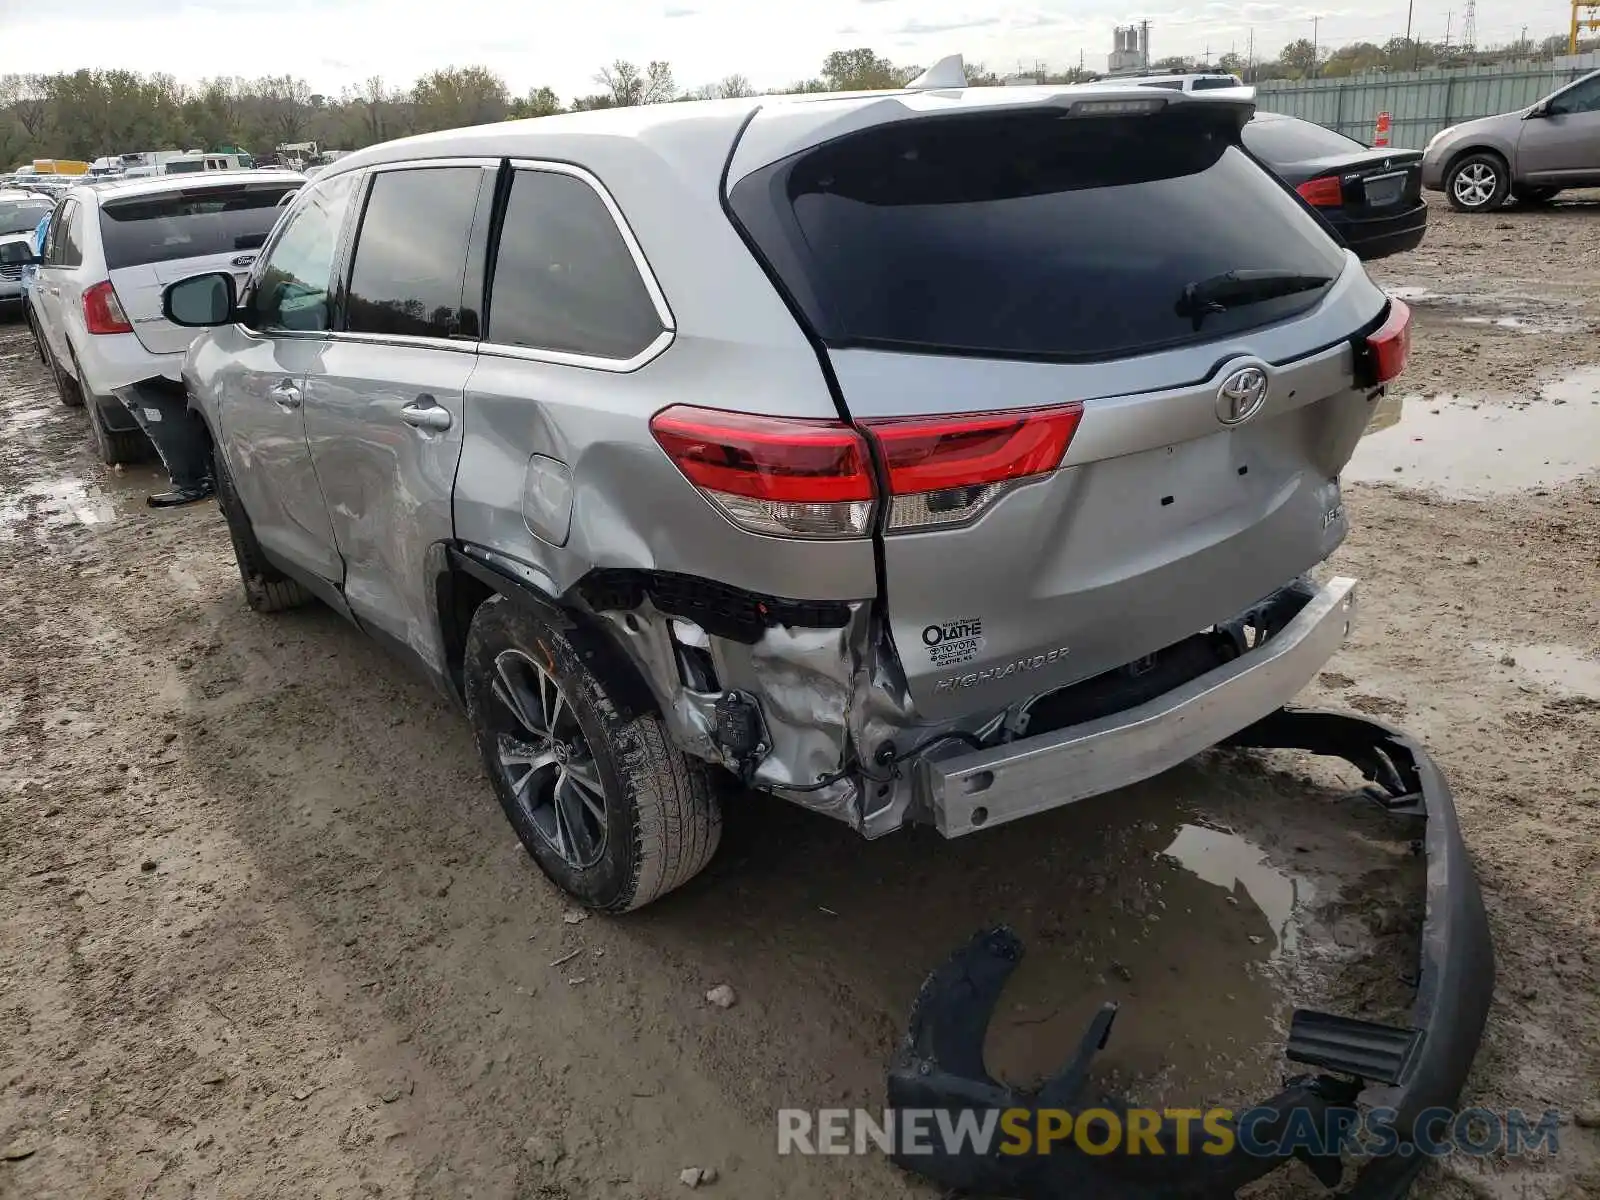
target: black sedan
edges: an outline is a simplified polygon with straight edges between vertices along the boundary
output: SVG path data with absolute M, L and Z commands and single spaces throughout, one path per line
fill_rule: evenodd
M 1280 114 L 1258 113 L 1242 130 L 1245 147 L 1287 182 L 1325 218 L 1363 260 L 1376 259 L 1415 248 L 1424 239 L 1428 209 L 1421 196 L 1421 151 L 1367 146 L 1324 127 Z

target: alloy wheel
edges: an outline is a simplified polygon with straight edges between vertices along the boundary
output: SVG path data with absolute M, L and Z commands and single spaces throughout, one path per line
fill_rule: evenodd
M 497 654 L 492 692 L 497 711 L 495 715 L 497 758 L 505 781 L 528 824 L 563 862 L 580 871 L 594 865 L 604 853 L 606 838 L 606 798 L 599 767 L 570 704 L 550 672 L 524 652 L 512 649 Z
M 1497 189 L 1498 177 L 1494 169 L 1484 162 L 1479 161 L 1467 164 L 1456 173 L 1452 185 L 1456 199 L 1464 206 L 1476 208 L 1488 204 Z

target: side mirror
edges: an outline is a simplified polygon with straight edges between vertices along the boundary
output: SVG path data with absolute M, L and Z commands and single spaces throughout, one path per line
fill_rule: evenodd
M 40 261 L 39 256 L 33 252 L 31 246 L 24 242 L 13 242 L 0 245 L 0 264 L 7 265 L 37 266 Z
M 1549 105 L 1548 102 L 1541 102 L 1532 107 L 1525 116 L 1524 120 L 1531 119 L 1542 118 L 1550 115 Z
M 166 287 L 162 295 L 162 313 L 167 320 L 180 327 L 193 328 L 206 328 L 222 326 L 233 320 L 237 302 L 235 278 L 228 272 L 213 272 L 183 279 Z

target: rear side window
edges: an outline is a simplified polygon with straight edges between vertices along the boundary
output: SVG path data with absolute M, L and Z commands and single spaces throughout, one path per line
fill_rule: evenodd
M 62 267 L 76 267 L 82 264 L 82 256 L 80 227 L 82 208 L 76 200 L 66 200 L 52 220 L 47 233 L 47 247 L 42 260 L 48 265 Z
M 490 342 L 625 361 L 647 348 L 664 328 L 629 248 L 604 201 L 586 181 L 560 172 L 523 170 L 515 175 L 501 233 L 489 308 Z
M 108 267 L 114 269 L 199 257 L 260 249 L 279 215 L 278 201 L 291 187 L 287 184 L 239 184 L 220 187 L 197 186 L 159 194 L 107 200 L 100 208 L 100 230 Z
M 1243 128 L 1243 141 L 1250 151 L 1268 163 L 1285 164 L 1361 152 L 1367 149 L 1361 143 L 1321 126 L 1292 118 L 1270 117 L 1252 120 Z
M 1283 319 L 1314 305 L 1323 293 L 1315 289 L 1229 307 L 1197 324 L 1184 302 L 1185 288 L 1228 272 L 1253 269 L 1335 278 L 1345 266 L 1342 251 L 1300 204 L 1241 150 L 1232 108 L 1182 104 L 1152 116 L 1076 117 L 1037 112 L 913 119 L 849 135 L 763 169 L 738 182 L 729 197 L 734 213 L 820 336 L 831 345 L 869 345 L 917 351 L 1065 360 L 1110 358 L 1234 333 Z
M 476 167 L 417 168 L 376 173 L 357 239 L 346 302 L 346 329 L 352 332 L 446 338 L 459 331 L 468 245 L 484 172 Z
M 1192 90 L 1198 91 L 1233 88 L 1243 86 L 1241 81 L 1232 77 L 1204 77 L 1193 81 Z

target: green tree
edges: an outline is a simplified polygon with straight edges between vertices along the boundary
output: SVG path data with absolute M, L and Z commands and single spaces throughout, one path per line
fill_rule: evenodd
M 1288 44 L 1279 54 L 1278 62 L 1292 77 L 1303 78 L 1309 77 L 1314 71 L 1317 65 L 1317 51 L 1311 40 L 1302 38 Z
M 820 71 L 829 91 L 856 91 L 889 89 L 901 87 L 920 73 L 914 68 L 897 67 L 888 59 L 878 55 L 868 47 L 848 50 L 835 50 L 826 57 Z
M 511 105 L 511 116 L 519 118 L 543 117 L 560 113 L 565 110 L 554 90 L 547 86 L 531 89 L 526 97 L 514 100 Z
M 411 96 L 417 127 L 421 132 L 480 125 L 504 120 L 510 108 L 509 91 L 504 79 L 483 66 L 452 67 L 432 71 L 419 79 L 413 87 Z

